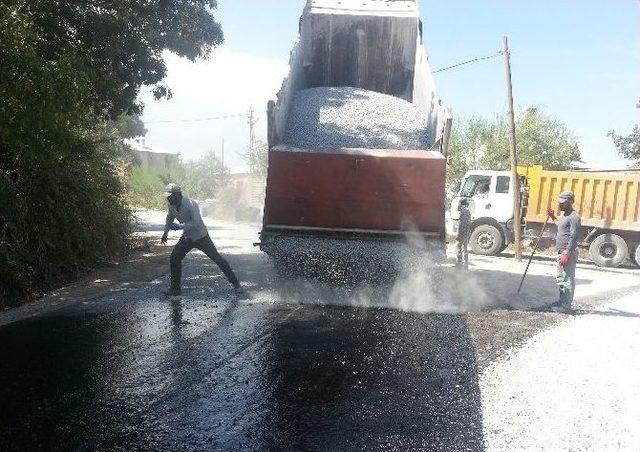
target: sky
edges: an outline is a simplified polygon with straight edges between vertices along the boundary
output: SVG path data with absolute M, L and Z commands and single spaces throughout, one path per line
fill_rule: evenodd
M 434 70 L 475 58 L 493 54 L 502 48 L 502 36 L 508 36 L 512 60 L 514 100 L 517 107 L 537 107 L 566 124 L 578 138 L 583 160 L 596 167 L 619 168 L 628 163 L 618 156 L 606 132 L 613 129 L 626 134 L 640 121 L 640 109 L 635 108 L 640 96 L 640 0 L 468 1 L 420 0 L 423 25 L 423 38 Z M 266 140 L 266 103 L 273 99 L 287 73 L 289 54 L 297 37 L 298 22 L 305 0 L 219 0 L 219 7 L 214 14 L 225 32 L 225 44 L 214 51 L 209 60 L 193 63 L 167 53 L 168 76 L 166 82 L 174 93 L 171 100 L 154 101 L 146 89 L 140 94 L 146 108 L 143 117 L 148 130 L 147 145 L 180 153 L 185 160 L 197 159 L 209 150 L 220 156 L 223 139 L 225 163 L 235 172 L 244 171 L 247 165 L 242 156 L 248 144 L 249 130 L 246 114 L 252 106 L 257 118 L 256 138 Z M 491 117 L 506 110 L 504 63 L 500 57 L 435 74 L 436 88 L 444 104 L 452 108 L 455 118 L 474 116 Z M 185 122 L 191 119 L 216 118 L 221 116 L 235 116 L 231 118 Z

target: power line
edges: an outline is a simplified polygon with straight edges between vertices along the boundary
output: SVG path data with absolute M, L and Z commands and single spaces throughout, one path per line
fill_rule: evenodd
M 190 119 L 167 120 L 149 121 L 145 121 L 145 124 L 175 123 L 198 122 L 215 120 L 230 119 L 228 118 L 246 117 L 248 114 L 236 114 L 234 115 L 229 115 L 213 117 L 194 118 Z
M 487 60 L 499 57 L 499 56 L 503 55 L 503 51 L 499 51 L 495 54 L 483 57 L 479 57 L 471 60 L 466 61 L 450 66 L 439 69 L 432 72 L 434 74 L 440 72 L 441 72 L 455 68 L 465 65 L 470 64 L 475 62 Z

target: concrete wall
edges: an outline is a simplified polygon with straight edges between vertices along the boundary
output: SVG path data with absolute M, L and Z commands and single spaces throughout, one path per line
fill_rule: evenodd
M 166 169 L 178 162 L 178 158 L 177 154 L 152 152 L 138 149 L 133 149 L 134 159 L 134 164 L 145 169 Z

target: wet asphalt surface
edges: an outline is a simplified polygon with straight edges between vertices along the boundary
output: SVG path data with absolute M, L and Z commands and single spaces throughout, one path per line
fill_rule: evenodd
M 339 306 L 352 290 L 348 287 L 334 288 L 321 282 L 284 281 L 274 275 L 267 257 L 254 251 L 235 253 L 228 258 L 247 284 L 250 298 L 237 297 L 218 270 L 200 253 L 191 253 L 185 262 L 185 296 L 178 298 L 161 297 L 167 278 L 143 282 L 0 328 L 0 450 L 418 450 L 483 450 L 482 409 L 478 383 L 480 368 L 509 346 L 555 321 L 546 314 L 499 311 L 470 314 L 426 314 L 387 309 Z M 382 284 L 374 288 L 382 298 L 390 288 Z

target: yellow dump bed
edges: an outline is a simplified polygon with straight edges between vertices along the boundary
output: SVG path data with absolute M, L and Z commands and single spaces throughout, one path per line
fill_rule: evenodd
M 519 174 L 527 178 L 529 189 L 526 218 L 528 222 L 545 222 L 547 208 L 557 206 L 556 198 L 563 191 L 572 191 L 576 197 L 574 208 L 581 216 L 583 226 L 628 231 L 640 231 L 640 171 L 583 172 L 579 171 L 547 171 L 540 166 L 518 167 Z

